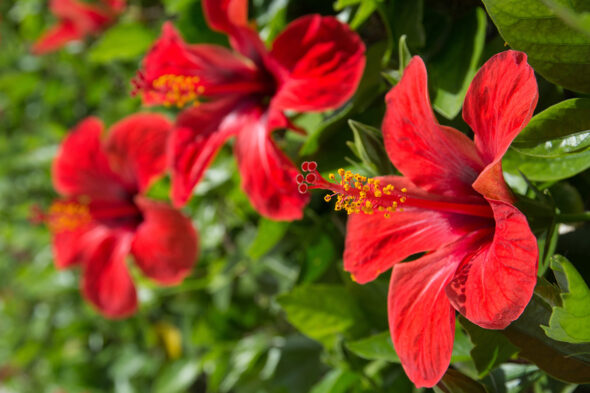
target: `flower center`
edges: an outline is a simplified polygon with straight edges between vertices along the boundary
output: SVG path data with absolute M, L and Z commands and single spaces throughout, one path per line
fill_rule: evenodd
M 418 196 L 408 194 L 406 188 L 397 188 L 391 184 L 383 184 L 384 180 L 377 178 L 370 178 L 341 169 L 338 170 L 339 182 L 335 183 L 330 182 L 323 178 L 317 170 L 317 162 L 303 162 L 301 168 L 305 175 L 299 173 L 296 178 L 300 193 L 304 193 L 311 189 L 326 189 L 333 193 L 325 195 L 324 200 L 329 203 L 336 196 L 335 210 L 346 210 L 348 214 L 354 214 L 361 213 L 366 214 L 383 213 L 384 217 L 389 218 L 395 211 L 403 211 L 403 207 L 417 208 L 489 218 L 493 218 L 493 213 L 488 203 L 459 203 L 422 198 Z M 330 174 L 329 179 L 334 182 L 337 176 Z
M 165 106 L 170 106 L 175 105 L 179 108 L 183 107 L 188 103 L 193 103 L 196 107 L 199 103 L 198 99 L 205 91 L 205 87 L 199 84 L 200 80 L 199 76 L 186 76 L 180 75 L 166 74 L 159 77 L 152 82 L 153 89 L 150 90 L 150 93 L 161 100 Z
M 88 204 L 71 201 L 55 201 L 50 207 L 46 217 L 46 221 L 52 233 L 56 233 L 68 231 L 73 231 L 89 224 L 92 220 Z

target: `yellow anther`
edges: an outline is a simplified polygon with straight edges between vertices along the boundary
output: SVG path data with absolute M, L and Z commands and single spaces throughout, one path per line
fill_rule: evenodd
M 345 172 L 343 168 L 339 168 L 337 172 L 338 172 L 339 176 L 342 176 L 340 177 L 344 176 Z
M 387 212 L 388 213 L 384 213 L 384 217 L 386 218 L 390 218 L 391 216 L 391 214 Z
M 330 180 L 334 181 L 335 179 L 335 175 L 332 173 L 330 173 L 328 177 L 329 177 Z
M 183 107 L 189 102 L 198 100 L 198 96 L 204 93 L 205 89 L 203 85 L 198 85 L 200 78 L 197 76 L 189 76 L 166 74 L 156 79 L 152 82 L 152 87 L 155 89 L 154 96 L 158 97 L 158 93 L 163 98 L 163 102 L 165 106 L 175 105 L 179 107 Z
M 404 193 L 407 192 L 407 187 L 406 189 L 405 187 L 401 189 L 402 190 L 400 191 Z
M 406 201 L 406 197 L 404 196 L 405 197 L 401 197 L 400 200 L 401 203 L 405 203 Z
M 330 194 L 326 194 L 324 197 L 324 199 L 326 202 L 330 202 L 331 200 L 331 196 Z
M 381 191 L 377 189 L 377 190 L 374 191 L 374 193 L 375 197 L 380 198 L 382 196 L 382 192 Z

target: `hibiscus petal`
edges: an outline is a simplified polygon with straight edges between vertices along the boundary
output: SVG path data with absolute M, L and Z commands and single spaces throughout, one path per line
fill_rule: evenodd
M 89 253 L 84 268 L 82 284 L 82 290 L 85 297 L 98 308 L 103 315 L 110 318 L 124 318 L 134 313 L 137 307 L 137 297 L 134 285 L 125 264 L 125 257 L 128 253 L 131 239 L 127 234 L 112 235 L 108 236 L 93 250 Z
M 165 171 L 167 163 L 166 155 L 168 138 L 172 125 L 162 114 L 135 114 L 127 117 L 112 126 L 108 137 L 105 143 L 105 149 L 112 169 L 129 184 L 135 184 L 140 192 L 147 189 L 151 182 Z
M 301 112 L 308 111 L 321 111 L 338 107 L 348 100 L 354 94 L 363 72 L 365 64 L 365 47 L 358 35 L 345 24 L 332 17 L 322 17 L 317 14 L 300 18 L 289 24 L 273 43 L 271 55 L 285 70 L 277 95 L 273 98 L 273 105 L 280 109 L 288 109 Z
M 408 377 L 418 387 L 431 387 L 439 381 L 449 366 L 454 341 L 455 313 L 445 293 L 445 289 L 466 251 L 461 240 L 412 262 L 398 264 L 394 267 L 389 290 L 388 305 L 389 324 L 393 343 L 397 354 Z
M 211 28 L 220 31 L 228 33 L 236 26 L 246 26 L 248 21 L 248 0 L 203 0 L 203 9 L 208 23 Z
M 488 200 L 494 212 L 496 223 L 493 239 L 471 256 L 458 270 L 454 278 L 445 291 L 454 307 L 473 323 L 488 329 L 502 329 L 519 317 L 531 298 L 537 277 L 538 252 L 536 239 L 529 227 L 525 216 L 512 205 L 500 201 Z
M 59 193 L 70 196 L 85 195 L 93 198 L 106 199 L 118 199 L 125 196 L 128 190 L 122 181 L 111 169 L 100 139 L 103 128 L 102 122 L 96 118 L 90 117 L 79 123 L 75 129 L 71 131 L 62 144 L 53 163 L 52 170 L 52 178 L 54 187 Z
M 488 164 L 503 156 L 512 141 L 530 120 L 538 100 L 538 91 L 533 69 L 527 62 L 526 53 L 509 50 L 495 55 L 485 63 L 475 76 L 466 95 L 463 110 L 463 117 L 475 132 L 475 144 L 484 162 Z
M 268 82 L 255 66 L 227 49 L 220 46 L 208 45 L 187 45 L 172 24 L 168 22 L 163 25 L 161 37 L 157 40 L 144 59 L 143 68 L 133 82 L 142 95 L 144 103 L 152 105 L 166 103 L 182 106 L 192 100 L 198 100 L 199 96 L 224 96 L 235 93 L 246 94 L 266 90 Z
M 406 209 L 392 213 L 390 218 L 384 218 L 383 213 L 365 214 L 352 214 L 348 219 L 344 258 L 344 268 L 353 275 L 355 281 L 363 284 L 372 280 L 395 264 L 416 253 L 435 250 L 446 244 L 452 243 L 463 236 L 478 228 L 489 225 L 489 220 L 457 214 L 447 214 L 430 210 Z M 406 188 L 408 197 L 419 190 L 406 179 L 401 177 L 389 176 L 380 179 L 382 184 L 393 184 L 397 189 Z
M 239 108 L 239 103 L 233 98 L 207 103 L 186 110 L 180 114 L 171 141 L 171 155 L 172 179 L 171 196 L 174 206 L 179 207 L 184 205 L 189 199 L 193 189 L 202 177 L 205 171 L 227 139 L 232 136 L 239 130 L 241 123 L 235 121 L 240 118 L 230 113 Z
M 60 48 L 69 42 L 72 41 L 78 40 L 84 37 L 85 33 L 80 30 L 73 22 L 63 20 L 42 34 L 42 36 L 37 40 L 32 48 L 32 52 L 35 54 L 40 55 L 51 52 Z
M 426 69 L 422 59 L 415 56 L 405 70 L 402 79 L 386 96 L 387 109 L 383 124 L 383 130 L 385 146 L 391 160 L 397 169 L 415 184 L 424 189 L 442 195 L 458 197 L 478 195 L 470 186 L 484 167 L 472 141 L 457 130 L 439 125 L 432 111 L 428 94 Z
M 299 193 L 295 178 L 299 172 L 285 154 L 278 149 L 271 137 L 267 127 L 266 115 L 258 107 L 248 111 L 242 111 L 240 122 L 243 129 L 238 133 L 234 147 L 242 180 L 242 187 L 248 196 L 253 206 L 260 214 L 275 220 L 289 220 L 300 219 L 303 214 L 303 208 L 309 199 L 309 195 Z
M 138 265 L 145 275 L 163 285 L 172 285 L 180 283 L 190 272 L 198 253 L 198 241 L 197 234 L 192 225 L 190 220 L 177 210 L 165 204 L 138 197 L 136 201 L 143 213 L 144 220 L 137 229 L 132 245 L 132 252 Z

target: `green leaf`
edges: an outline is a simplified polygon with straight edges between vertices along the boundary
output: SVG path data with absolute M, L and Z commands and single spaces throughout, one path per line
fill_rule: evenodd
M 310 283 L 321 277 L 324 272 L 328 269 L 336 257 L 336 251 L 333 243 L 329 236 L 325 235 L 320 235 L 318 239 L 305 247 L 305 251 L 306 257 L 301 276 L 301 282 L 306 283 Z
M 254 259 L 258 259 L 260 258 L 274 247 L 283 237 L 289 226 L 289 222 L 274 221 L 264 218 L 260 218 L 258 225 L 258 231 L 255 239 L 248 249 L 247 252 L 250 257 Z
M 383 360 L 395 363 L 400 363 L 400 360 L 394 349 L 389 330 L 365 338 L 347 343 L 346 346 L 350 351 L 365 359 L 372 360 Z M 469 340 L 463 332 L 457 323 L 455 331 L 455 338 L 451 360 L 451 363 L 468 361 L 471 359 L 470 352 L 472 346 L 469 342 Z
M 546 109 L 533 117 L 529 123 L 513 142 L 512 147 L 524 154 L 540 157 L 559 157 L 569 153 L 579 152 L 590 146 L 590 98 L 575 98 L 563 101 Z
M 590 93 L 590 53 L 587 49 L 590 44 L 590 36 L 584 34 L 569 26 L 548 7 L 538 0 L 483 0 L 489 14 L 504 39 L 513 48 L 527 53 L 529 62 L 534 69 L 551 82 L 575 91 Z M 575 13 L 590 11 L 589 2 L 569 2 L 559 1 L 562 6 Z
M 487 393 L 485 387 L 476 381 L 470 378 L 458 371 L 453 369 L 448 369 L 447 371 L 439 383 L 433 387 L 434 391 L 438 393 Z
M 407 36 L 408 45 L 413 48 L 424 46 L 426 39 L 425 29 L 423 24 L 424 0 L 407 1 L 403 0 L 387 1 L 385 14 L 389 17 L 389 23 L 394 32 L 394 37 L 396 40 L 403 35 Z
M 313 387 L 310 393 L 344 393 L 349 392 L 352 386 L 359 382 L 360 379 L 358 375 L 348 370 L 334 369 L 325 375 L 323 379 Z
M 154 383 L 154 393 L 169 393 L 184 392 L 196 379 L 200 370 L 198 363 L 196 361 L 187 359 L 179 360 L 169 365 L 159 374 Z
M 106 63 L 118 60 L 132 60 L 143 54 L 151 44 L 155 37 L 154 32 L 140 24 L 134 23 L 129 23 L 125 24 L 120 24 L 108 30 L 92 48 L 89 52 L 89 60 L 98 63 Z
M 351 352 L 365 359 L 372 360 L 383 360 L 395 363 L 400 363 L 400 360 L 393 347 L 390 332 L 386 331 L 359 340 L 347 343 L 346 346 Z
M 349 125 L 353 132 L 354 136 L 354 146 L 353 151 L 369 171 L 375 176 L 386 173 L 392 173 L 393 169 L 388 156 L 385 150 L 381 131 L 375 128 L 353 120 L 349 120 Z
M 535 293 L 522 315 L 507 328 L 503 332 L 513 345 L 520 349 L 519 356 L 529 360 L 553 377 L 572 383 L 590 383 L 590 344 L 572 344 L 554 340 L 546 335 L 540 325 L 548 325 L 552 308 L 541 298 Z
M 484 329 L 472 323 L 463 317 L 459 318 L 461 324 L 465 329 L 469 335 L 470 339 L 474 346 L 471 352 L 471 356 L 474 362 L 480 378 L 485 376 L 494 368 L 508 360 L 513 355 L 518 352 L 518 348 L 512 345 L 508 339 L 498 331 Z
M 586 343 L 590 342 L 590 290 L 582 277 L 571 263 L 564 257 L 560 255 L 556 255 L 552 257 L 551 266 L 562 292 L 561 297 L 563 305 L 554 307 L 549 322 L 549 326 L 542 326 L 548 336 L 555 340 L 573 343 Z
M 542 0 L 550 9 L 554 11 L 556 15 L 562 19 L 565 23 L 577 30 L 589 36 L 590 36 L 590 12 L 582 12 L 580 13 L 572 11 L 571 9 L 552 0 Z
M 542 157 L 525 154 L 511 147 L 502 159 L 503 170 L 512 174 L 517 174 L 521 172 L 529 179 L 533 181 L 556 181 L 568 178 L 586 170 L 590 167 L 590 149 L 585 149 L 580 152 L 566 154 L 558 157 Z
M 505 363 L 493 370 L 481 381 L 487 388 L 489 392 L 500 393 L 526 393 L 531 392 L 530 387 L 534 382 L 544 375 L 535 365 L 525 364 Z
M 448 119 L 454 119 L 460 111 L 467 91 L 471 81 L 476 74 L 479 62 L 484 48 L 487 22 L 485 12 L 479 7 L 455 22 L 444 47 L 440 50 L 439 55 L 433 58 L 429 64 L 429 72 L 433 82 L 434 94 L 432 102 L 435 110 Z
M 329 285 L 308 285 L 295 288 L 292 292 L 279 296 L 277 300 L 287 315 L 289 322 L 307 336 L 329 346 L 334 344 L 336 338 L 342 334 L 346 335 L 355 332 L 363 331 L 366 327 L 365 318 L 355 298 L 343 286 Z
M 359 28 L 371 15 L 377 8 L 378 4 L 377 0 L 362 0 L 359 6 L 351 23 L 350 24 L 351 28 L 355 30 Z

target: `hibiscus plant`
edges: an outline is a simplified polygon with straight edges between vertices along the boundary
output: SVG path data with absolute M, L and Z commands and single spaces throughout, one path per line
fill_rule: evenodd
M 0 215 L 0 392 L 313 393 L 590 393 L 590 249 L 588 244 L 590 213 L 590 6 L 584 1 L 528 0 L 14 0 L 0 3 Z

